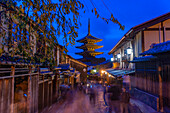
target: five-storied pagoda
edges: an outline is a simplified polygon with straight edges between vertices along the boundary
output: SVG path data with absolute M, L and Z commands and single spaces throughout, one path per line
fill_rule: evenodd
M 100 46 L 96 44 L 94 44 L 103 40 L 98 38 L 97 38 L 91 35 L 90 32 L 90 18 L 88 21 L 88 32 L 87 36 L 86 36 L 83 38 L 79 40 L 77 40 L 77 42 L 82 43 L 84 43 L 80 46 L 79 46 L 75 48 L 83 49 L 83 52 L 75 53 L 80 55 L 84 57 L 78 60 L 80 60 L 85 63 L 92 66 L 92 65 L 96 65 L 101 63 L 105 61 L 105 58 L 97 58 L 94 56 L 102 54 L 105 52 L 98 52 L 94 50 L 97 49 L 104 47 L 102 46 Z

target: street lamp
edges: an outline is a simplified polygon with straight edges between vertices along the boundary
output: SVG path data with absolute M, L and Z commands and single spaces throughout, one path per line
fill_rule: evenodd
M 105 71 L 102 70 L 101 73 L 103 74 Z
M 129 46 L 127 49 L 127 54 L 131 54 L 132 52 L 132 50 Z
M 96 73 L 97 72 L 96 69 L 92 70 Z
M 83 71 L 86 72 L 86 68 L 84 68 Z
M 117 58 L 121 58 L 121 55 L 119 54 L 117 54 Z

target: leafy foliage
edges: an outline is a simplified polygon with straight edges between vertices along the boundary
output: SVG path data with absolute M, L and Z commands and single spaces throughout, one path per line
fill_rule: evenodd
M 81 24 L 79 20 L 80 16 L 80 11 L 84 9 L 84 5 L 78 0 L 60 0 L 56 3 L 54 3 L 50 0 L 14 0 L 16 1 L 10 0 L 2 0 L 5 4 L 5 9 L 1 13 L 1 19 L 3 20 L 0 24 L 1 27 L 0 36 L 2 40 L 2 49 L 0 49 L 0 54 L 6 50 L 4 48 L 8 47 L 8 50 L 11 55 L 12 56 L 16 55 L 20 55 L 24 57 L 36 57 L 36 59 L 42 59 L 39 61 L 48 61 L 52 63 L 54 62 L 52 58 L 53 58 L 55 53 L 54 50 L 58 43 L 57 38 L 62 35 L 66 47 L 70 44 L 73 45 L 75 44 L 75 38 L 78 37 L 78 29 Z M 107 22 L 111 21 L 119 25 L 121 30 L 125 28 L 119 23 L 117 19 L 114 18 L 112 14 L 110 20 L 100 16 L 95 7 L 92 11 L 98 17 L 96 18 L 101 18 Z

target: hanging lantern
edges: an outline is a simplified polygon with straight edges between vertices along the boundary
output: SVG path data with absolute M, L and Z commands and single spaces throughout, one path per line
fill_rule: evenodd
M 117 54 L 117 58 L 121 58 L 121 55 L 119 54 Z
M 127 54 L 131 54 L 132 52 L 132 50 L 129 46 L 127 49 Z

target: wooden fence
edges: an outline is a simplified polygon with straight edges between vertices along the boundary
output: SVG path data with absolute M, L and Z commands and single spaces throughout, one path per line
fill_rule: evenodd
M 53 78 L 54 77 L 49 76 L 48 73 L 44 74 L 40 74 L 39 69 L 37 68 L 32 68 L 27 66 L 26 68 L 17 68 L 12 65 L 10 68 L 0 68 L 0 113 L 36 113 L 41 112 L 44 108 L 48 107 L 52 104 L 53 94 L 55 94 L 53 88 L 54 85 L 52 81 L 54 81 Z

